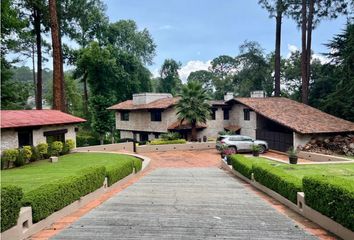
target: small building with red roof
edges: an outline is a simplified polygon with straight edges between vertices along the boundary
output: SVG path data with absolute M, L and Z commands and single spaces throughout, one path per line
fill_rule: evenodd
M 77 130 L 76 125 L 87 120 L 56 110 L 1 110 L 0 115 L 1 141 L 1 150 L 7 149 L 18 148 L 25 146 L 35 146 L 40 143 L 50 143 L 54 141 L 60 141 L 65 142 L 65 140 L 71 139 L 76 142 L 76 132 Z

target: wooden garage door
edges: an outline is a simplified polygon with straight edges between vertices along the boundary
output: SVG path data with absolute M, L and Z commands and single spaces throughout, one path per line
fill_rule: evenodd
M 293 147 L 293 135 L 292 133 L 288 133 L 278 132 L 261 129 L 257 129 L 256 132 L 256 139 L 260 140 L 264 140 L 267 141 L 270 149 L 286 152 L 292 145 Z

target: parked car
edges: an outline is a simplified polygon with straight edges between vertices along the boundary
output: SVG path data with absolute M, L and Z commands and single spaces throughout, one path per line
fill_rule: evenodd
M 250 137 L 241 135 L 222 135 L 217 138 L 216 145 L 217 150 L 221 150 L 222 149 L 226 146 L 227 147 L 234 148 L 236 152 L 252 152 L 252 146 L 254 145 L 258 145 L 260 149 L 258 153 L 263 153 L 267 151 L 268 149 L 268 144 L 266 141 L 260 140 L 255 140 Z

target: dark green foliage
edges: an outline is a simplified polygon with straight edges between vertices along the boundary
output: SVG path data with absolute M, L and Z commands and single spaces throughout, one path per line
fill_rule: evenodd
M 116 182 L 131 174 L 133 172 L 134 162 L 130 161 L 123 161 L 119 164 L 117 164 L 117 165 L 106 170 L 106 175 L 108 179 L 108 186 L 110 186 Z
M 297 192 L 302 192 L 302 184 L 301 179 L 289 174 L 283 170 L 271 165 L 267 163 L 255 163 L 252 167 L 252 172 L 253 170 L 255 180 L 265 186 L 273 190 L 294 203 L 297 203 Z M 272 164 L 275 165 L 277 164 Z
M 1 168 L 9 167 L 9 163 L 12 162 L 16 161 L 18 154 L 18 150 L 16 149 L 6 149 L 2 151 L 1 160 Z
M 87 133 L 81 133 L 79 132 L 76 136 L 76 141 L 77 147 L 92 146 L 97 145 L 101 144 L 100 143 L 99 139 L 91 134 Z
M 141 170 L 142 166 L 143 160 L 138 158 L 136 158 L 132 161 L 134 161 L 134 165 L 135 173 L 139 172 Z
M 181 138 L 181 135 L 177 132 L 169 132 L 167 133 L 161 134 L 160 137 L 162 140 L 176 140 Z
M 303 178 L 303 186 L 305 197 L 306 204 L 337 222 L 346 227 L 352 231 L 354 231 L 354 182 L 352 177 L 344 178 L 346 177 L 322 176 L 308 176 Z
M 149 144 L 152 145 L 157 145 L 174 144 L 184 144 L 188 142 L 184 139 L 167 140 L 159 139 L 153 139 L 155 140 L 151 140 Z
M 36 189 L 26 194 L 22 202 L 22 206 L 32 206 L 33 221 L 37 222 L 47 217 L 56 211 L 57 211 L 86 195 L 101 187 L 106 173 L 104 167 L 91 167 L 81 171 L 76 176 L 64 178 L 58 181 L 43 185 Z
M 49 152 L 51 156 L 59 156 L 60 152 L 61 153 L 63 149 L 63 143 L 59 141 L 55 141 L 51 143 L 49 147 Z
M 230 158 L 233 169 L 240 173 L 244 176 L 250 179 L 251 179 L 252 171 L 252 165 L 255 161 L 254 159 L 245 157 L 246 156 L 235 154 L 237 155 L 231 155 L 227 157 Z
M 166 93 L 170 93 L 173 95 L 177 95 L 179 92 L 182 85 L 182 83 L 179 77 L 178 71 L 181 67 L 181 63 L 176 61 L 172 59 L 166 59 L 163 64 L 160 71 L 160 77 L 158 91 L 161 92 Z
M 23 149 L 20 149 L 19 148 L 17 157 L 14 163 L 15 166 L 18 167 L 22 166 L 24 165 L 26 160 L 25 157 L 25 153 Z
M 2 232 L 10 228 L 15 225 L 16 225 L 20 210 L 21 206 L 21 200 L 23 196 L 23 194 L 21 188 L 14 186 L 7 186 L 1 188 L 1 232 Z
M 36 161 L 41 159 L 41 156 L 37 148 L 37 147 L 32 146 L 31 148 L 32 154 L 30 160 L 32 162 Z

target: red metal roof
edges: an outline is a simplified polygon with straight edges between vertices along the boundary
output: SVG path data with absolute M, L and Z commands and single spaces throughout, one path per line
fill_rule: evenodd
M 1 121 L 0 125 L 1 129 L 6 128 L 10 128 L 27 127 L 34 126 L 53 125 L 60 124 L 81 123 L 87 120 L 56 110 L 1 110 L 0 117 Z

